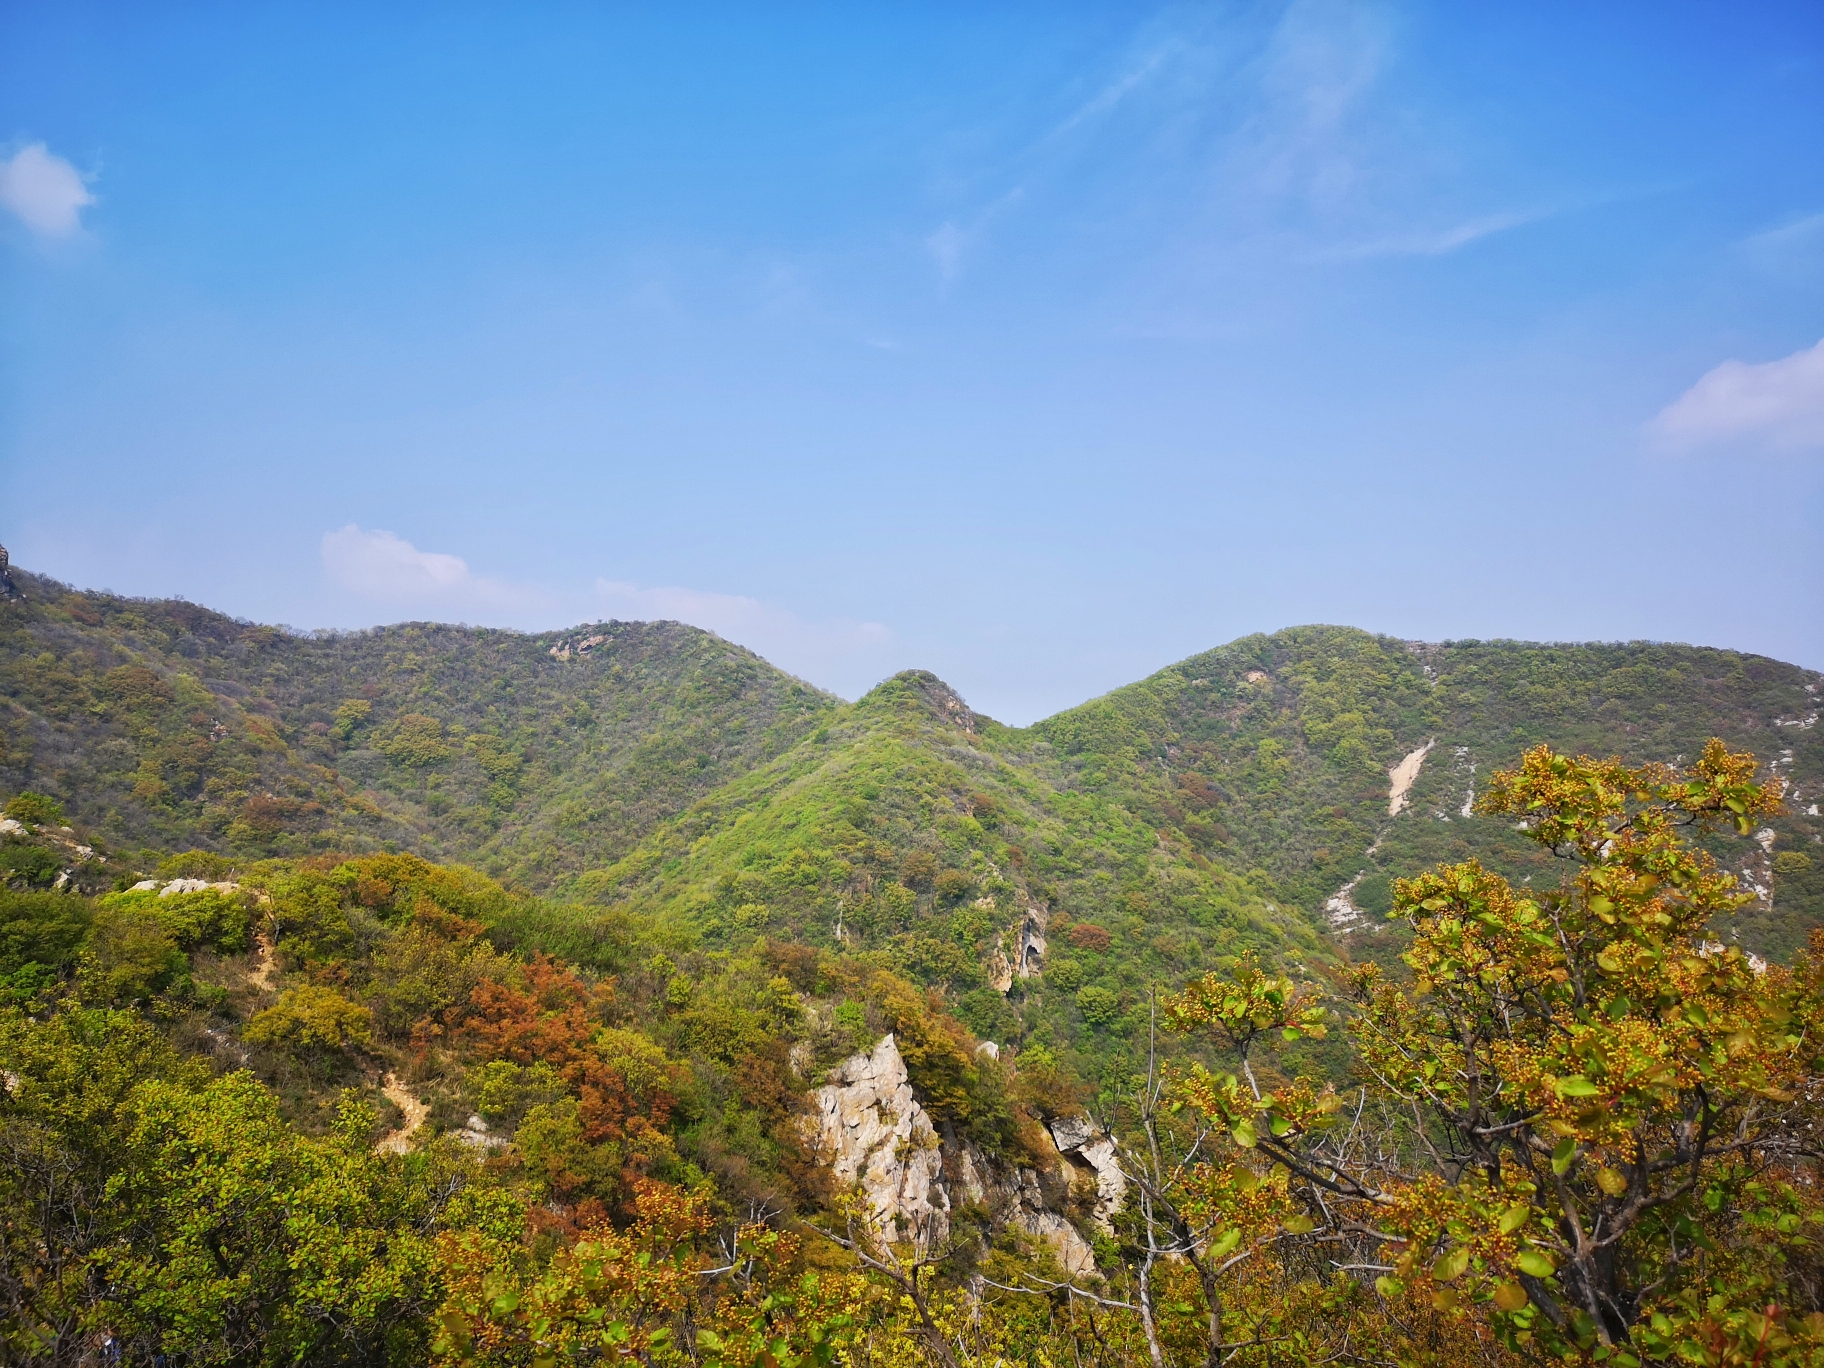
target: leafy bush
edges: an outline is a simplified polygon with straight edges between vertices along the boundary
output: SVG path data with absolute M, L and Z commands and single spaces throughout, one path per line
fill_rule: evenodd
M 44 846 L 9 838 L 0 842 L 0 879 L 9 884 L 41 888 L 52 886 L 64 867 L 64 861 L 57 851 Z
M 76 953 L 88 931 L 93 911 L 87 900 L 55 893 L 22 893 L 0 890 L 0 974 L 10 974 L 32 963 L 50 970 L 64 970 L 74 962 Z
M 169 932 L 175 944 L 184 951 L 204 947 L 226 953 L 239 953 L 248 949 L 251 912 L 248 900 L 235 894 L 209 889 L 164 895 L 155 890 L 130 891 L 105 895 L 98 904 L 104 908 L 130 909 L 159 923 Z
M 233 868 L 233 861 L 216 852 L 204 850 L 190 850 L 167 857 L 158 864 L 157 873 L 161 879 L 200 879 L 213 882 L 226 880 Z
M 5 805 L 4 814 L 25 824 L 37 826 L 62 826 L 67 820 L 63 806 L 60 802 L 48 796 L 36 792 L 24 791 L 15 796 Z
M 1119 996 L 1114 992 L 1101 986 L 1091 985 L 1080 989 L 1075 996 L 1076 1003 L 1085 1020 L 1093 1026 L 1105 1026 L 1114 1021 L 1119 1013 Z
M 372 1044 L 372 1012 L 333 989 L 310 984 L 286 990 L 275 1005 L 255 1015 L 248 1023 L 243 1036 L 251 1042 L 283 1046 L 304 1051 L 343 1051 L 353 1048 L 365 1048 Z
M 1112 939 L 1110 933 L 1102 926 L 1087 922 L 1080 922 L 1073 925 L 1070 929 L 1068 937 L 1073 946 L 1099 953 L 1109 949 Z
M 85 944 L 90 959 L 85 968 L 85 989 L 90 996 L 107 1003 L 132 1003 L 150 998 L 170 986 L 186 967 L 186 959 L 172 931 L 161 916 L 141 904 L 100 906 L 95 911 Z

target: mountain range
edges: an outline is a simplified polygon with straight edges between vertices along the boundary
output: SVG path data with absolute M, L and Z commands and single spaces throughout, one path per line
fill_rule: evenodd
M 1786 813 L 1749 837 L 1719 839 L 1718 852 L 1757 895 L 1726 933 L 1760 956 L 1785 960 L 1824 917 L 1824 748 L 1817 672 L 1741 652 L 1666 644 L 1417 643 L 1321 625 L 1241 638 L 1024 729 L 983 717 L 934 675 L 907 670 L 848 703 L 707 632 L 678 623 L 605 622 L 544 634 L 421 623 L 308 635 L 234 619 L 189 603 L 85 592 L 16 570 L 17 595 L 0 608 L 0 787 L 59 798 L 85 839 L 126 865 L 193 848 L 244 860 L 399 850 L 472 865 L 518 889 L 563 903 L 639 914 L 705 945 L 770 938 L 871 954 L 943 994 L 981 1037 L 1029 1036 L 1036 1028 L 1086 1046 L 1098 1031 L 1137 1030 L 1150 983 L 1177 980 L 1241 949 L 1302 963 L 1391 953 L 1399 939 L 1384 923 L 1393 878 L 1471 855 L 1522 879 L 1552 863 L 1502 823 L 1473 814 L 1476 785 L 1532 745 L 1674 763 L 1714 735 L 1757 754 L 1786 789 Z M 1054 991 L 1041 1011 L 1023 990 L 1040 967 Z

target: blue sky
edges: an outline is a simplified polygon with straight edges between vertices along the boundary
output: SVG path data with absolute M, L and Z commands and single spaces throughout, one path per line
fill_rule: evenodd
M 18 563 L 84 586 L 189 598 L 247 617 L 316 628 L 432 617 L 542 629 L 604 617 L 677 617 L 710 627 L 849 697 L 903 666 L 933 668 L 990 714 L 1024 723 L 1245 632 L 1321 620 L 1413 637 L 1660 638 L 1730 646 L 1824 667 L 1824 11 L 1814 3 L 1710 5 L 377 6 L 0 4 L 0 535 Z

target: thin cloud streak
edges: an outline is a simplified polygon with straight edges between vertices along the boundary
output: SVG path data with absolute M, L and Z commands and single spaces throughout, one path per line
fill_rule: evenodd
M 1447 255 L 1481 240 L 1539 220 L 1547 216 L 1542 213 L 1506 213 L 1473 220 L 1439 232 L 1410 234 L 1331 249 L 1316 255 L 1315 260 L 1361 260 L 1393 256 L 1412 256 L 1435 257 Z

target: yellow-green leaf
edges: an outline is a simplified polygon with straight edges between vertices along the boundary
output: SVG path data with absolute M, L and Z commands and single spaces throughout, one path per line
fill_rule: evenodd
M 1502 1311 L 1511 1312 L 1519 1311 L 1528 1305 L 1530 1299 L 1522 1286 L 1516 1281 L 1506 1281 L 1496 1287 L 1492 1298 L 1494 1305 Z
M 1432 1265 L 1431 1274 L 1434 1280 L 1447 1283 L 1455 1280 L 1468 1268 L 1470 1253 L 1467 1247 L 1459 1246 L 1440 1256 Z
M 1535 1277 L 1547 1277 L 1556 1272 L 1556 1265 L 1547 1255 L 1535 1249 L 1527 1249 L 1520 1254 L 1517 1264 L 1521 1271 Z

